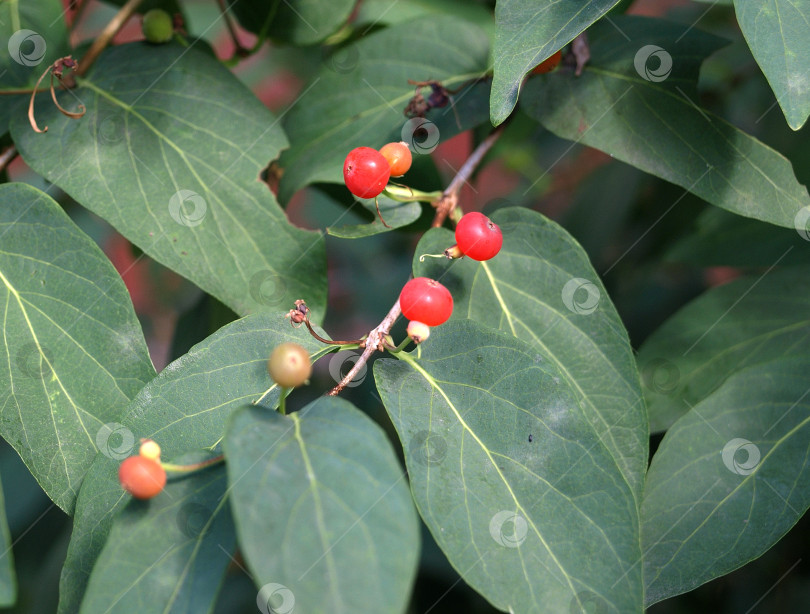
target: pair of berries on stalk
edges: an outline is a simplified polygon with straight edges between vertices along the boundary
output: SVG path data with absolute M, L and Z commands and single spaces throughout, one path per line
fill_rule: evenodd
M 167 481 L 166 472 L 160 461 L 160 446 L 152 440 L 143 440 L 139 450 L 139 454 L 126 458 L 119 467 L 119 480 L 123 488 L 138 499 L 149 499 L 154 497 L 162 491 Z
M 358 147 L 349 152 L 344 162 L 343 172 L 345 184 L 351 193 L 360 198 L 375 198 L 383 192 L 390 178 L 404 175 L 410 168 L 412 161 L 412 153 L 405 142 L 393 142 L 385 145 L 379 151 L 369 147 Z

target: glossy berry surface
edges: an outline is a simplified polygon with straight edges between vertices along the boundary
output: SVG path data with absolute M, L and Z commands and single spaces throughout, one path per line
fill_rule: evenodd
M 150 499 L 162 491 L 166 483 L 166 473 L 162 466 L 155 460 L 138 455 L 126 458 L 119 467 L 119 480 L 123 488 L 139 499 Z
M 455 236 L 458 247 L 463 254 L 474 260 L 480 261 L 489 260 L 499 252 L 502 246 L 503 238 L 500 228 L 482 213 L 472 212 L 464 215 L 456 226 Z
M 144 14 L 143 18 L 142 27 L 143 34 L 148 42 L 157 44 L 168 42 L 173 37 L 174 26 L 172 18 L 166 11 L 159 9 L 153 9 Z
M 349 152 L 345 160 L 343 170 L 345 184 L 352 194 L 361 198 L 373 198 L 379 195 L 387 184 L 391 173 L 388 161 L 379 151 L 368 147 L 358 147 Z
M 380 149 L 380 153 L 385 157 L 389 164 L 390 170 L 391 177 L 398 177 L 403 175 L 410 169 L 412 162 L 412 153 L 408 146 L 405 142 L 393 142 L 385 145 Z
M 312 369 L 309 354 L 303 347 L 295 343 L 281 343 L 274 349 L 268 361 L 268 371 L 273 380 L 280 386 L 284 388 L 292 388 L 302 385 L 309 379 Z
M 450 318 L 453 308 L 453 300 L 449 291 L 440 282 L 424 277 L 418 277 L 407 282 L 400 293 L 400 305 L 402 313 L 408 320 L 415 320 L 429 326 L 438 326 Z
M 542 74 L 550 72 L 554 70 L 559 64 L 561 60 L 561 50 L 558 50 L 557 52 L 542 62 L 538 65 L 532 70 L 532 74 Z

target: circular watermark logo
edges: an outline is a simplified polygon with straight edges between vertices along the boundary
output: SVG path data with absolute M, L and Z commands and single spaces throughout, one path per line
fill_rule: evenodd
M 8 51 L 12 59 L 19 64 L 28 67 L 38 66 L 44 59 L 47 47 L 45 39 L 35 31 L 28 29 L 22 29 L 17 31 L 9 38 L 8 45 Z
M 88 129 L 99 144 L 106 146 L 113 146 L 123 143 L 125 139 L 126 127 L 125 118 L 122 112 L 106 112 L 98 115 L 95 120 L 88 122 Z
M 412 459 L 419 464 L 427 466 L 432 466 L 440 464 L 446 457 L 448 447 L 444 438 L 427 430 L 420 430 L 411 439 L 408 446 L 409 451 Z
M 503 546 L 509 548 L 517 548 L 526 540 L 528 532 L 528 525 L 526 520 L 520 515 L 514 512 L 506 510 L 502 510 L 495 514 L 492 518 L 489 525 L 489 531 L 494 541 Z
M 428 154 L 434 151 L 438 147 L 440 140 L 440 133 L 438 128 L 435 123 L 424 118 L 416 117 L 406 121 L 401 130 L 401 140 L 406 143 L 412 152 L 420 154 Z
M 177 192 L 171 197 L 168 207 L 171 216 L 178 224 L 189 227 L 195 227 L 202 223 L 207 213 L 207 206 L 205 201 L 200 195 L 193 191 L 184 189 Z
M 252 275 L 249 282 L 249 292 L 254 301 L 260 304 L 273 307 L 283 304 L 286 300 L 286 285 L 283 279 L 270 270 L 265 269 L 257 272 Z
M 105 456 L 114 460 L 122 460 L 130 455 L 135 445 L 135 438 L 132 432 L 128 428 L 121 424 L 116 422 L 112 422 L 103 425 L 98 431 L 95 439 L 98 450 Z
M 732 472 L 739 475 L 748 475 L 754 472 L 760 461 L 761 455 L 759 448 L 749 440 L 742 438 L 734 438 L 727 442 L 723 448 L 721 455 L 724 465 Z
M 637 73 L 646 80 L 652 82 L 661 82 L 667 79 L 672 70 L 673 62 L 671 55 L 661 47 L 654 45 L 646 45 L 637 51 L 634 58 L 634 66 Z
M 295 598 L 293 593 L 289 588 L 282 584 L 276 583 L 269 583 L 262 586 L 257 596 L 257 605 L 262 614 L 289 614 L 293 612 L 295 604 Z
M 181 506 L 176 518 L 177 525 L 183 534 L 192 539 L 197 538 L 203 531 L 211 516 L 211 510 L 199 503 L 191 501 Z
M 583 278 L 575 278 L 570 280 L 564 285 L 561 295 L 564 305 L 572 312 L 576 314 L 587 315 L 592 313 L 597 309 L 601 296 L 599 289 L 593 282 Z
M 642 378 L 645 385 L 648 388 L 660 394 L 669 395 L 675 391 L 679 383 L 680 377 L 680 372 L 677 366 L 671 362 L 665 359 L 658 358 L 651 361 L 642 369 Z
M 810 228 L 808 222 L 810 222 L 810 204 L 800 209 L 794 217 L 794 226 L 801 238 L 807 241 L 810 241 Z
M 54 363 L 53 353 L 47 347 L 41 346 L 33 342 L 29 342 L 20 347 L 16 354 L 16 364 L 20 372 L 24 375 L 33 379 L 44 380 L 52 375 L 53 371 L 52 366 Z
M 349 372 L 354 366 L 359 359 L 361 354 L 348 350 L 338 352 L 331 357 L 329 363 L 329 373 L 336 383 L 339 383 Z M 346 387 L 355 387 L 360 385 L 365 380 L 367 373 L 367 366 L 365 363 L 353 377 L 351 381 L 347 383 Z
M 360 58 L 360 54 L 356 45 L 351 45 L 335 48 L 324 47 L 322 51 L 322 59 L 324 64 L 331 70 L 339 74 L 347 74 L 355 70 L 359 63 Z

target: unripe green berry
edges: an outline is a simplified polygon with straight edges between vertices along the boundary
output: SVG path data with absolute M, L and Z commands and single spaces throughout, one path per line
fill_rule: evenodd
M 302 385 L 309 379 L 312 369 L 309 354 L 303 347 L 295 343 L 282 343 L 274 349 L 268 361 L 268 371 L 273 380 L 280 386 L 284 388 L 292 388 Z
M 142 24 L 142 30 L 147 42 L 159 44 L 168 42 L 173 37 L 174 26 L 172 18 L 166 11 L 159 9 L 153 9 L 144 14 Z

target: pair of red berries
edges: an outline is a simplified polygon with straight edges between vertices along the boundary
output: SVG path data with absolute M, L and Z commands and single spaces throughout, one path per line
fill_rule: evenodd
M 152 440 L 144 440 L 137 455 L 126 458 L 119 467 L 119 480 L 123 488 L 138 499 L 149 499 L 154 497 L 162 491 L 165 486 L 167 479 L 166 472 L 160 462 L 160 446 Z
M 375 198 L 385 189 L 390 177 L 398 177 L 404 175 L 410 168 L 412 161 L 412 153 L 405 142 L 393 142 L 385 145 L 378 151 L 369 147 L 358 147 L 349 152 L 344 162 L 343 172 L 345 184 L 351 193 L 360 198 Z

